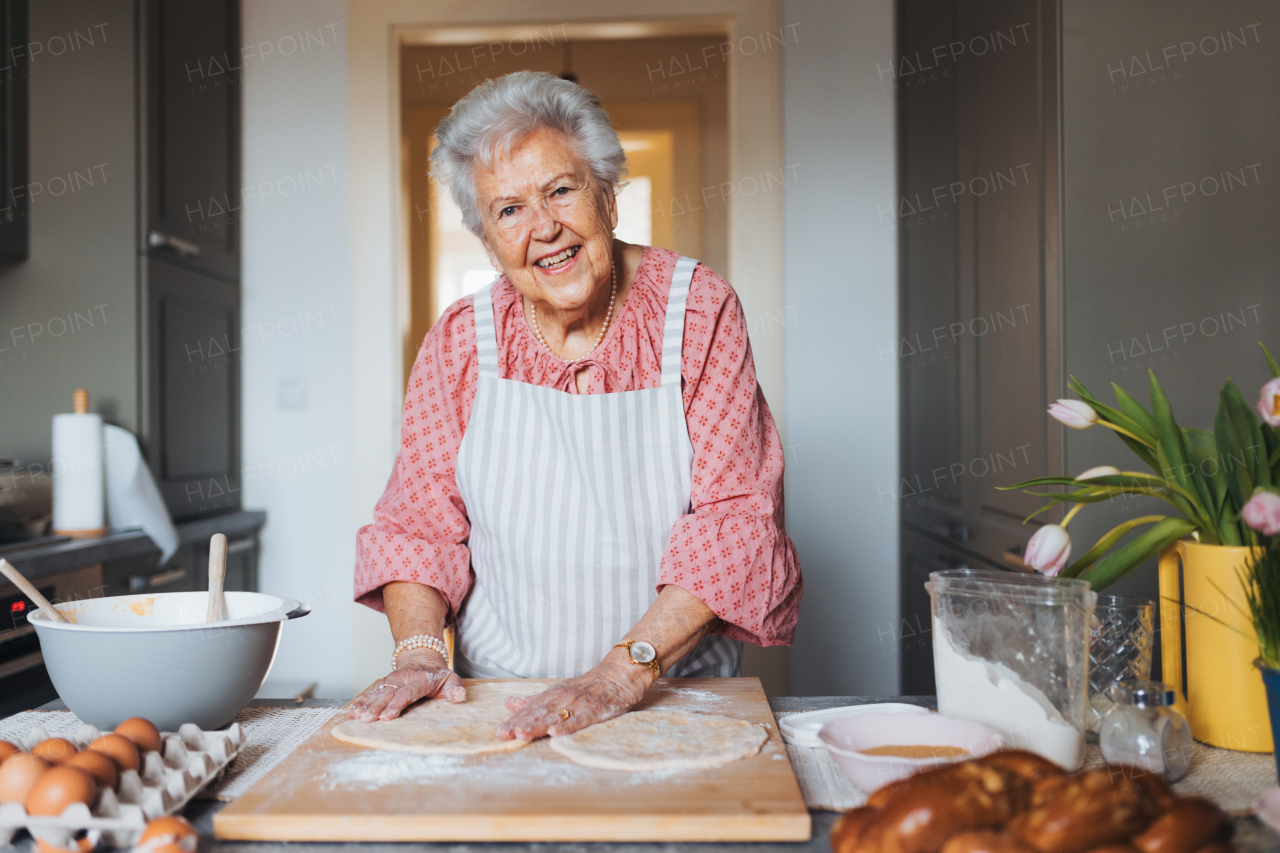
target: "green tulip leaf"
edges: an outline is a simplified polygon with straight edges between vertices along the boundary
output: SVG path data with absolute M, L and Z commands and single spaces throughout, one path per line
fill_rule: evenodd
M 1168 517 L 1152 525 L 1131 541 L 1098 559 L 1081 577 L 1090 582 L 1094 591 L 1103 589 L 1121 578 L 1136 567 L 1152 557 L 1177 540 L 1191 533 L 1196 528 L 1193 523 L 1184 519 Z
M 1218 454 L 1215 438 L 1213 432 L 1197 429 L 1183 429 L 1184 438 L 1191 452 L 1192 461 L 1198 474 L 1202 477 L 1208 486 L 1211 494 L 1210 511 L 1216 515 L 1225 502 L 1228 492 L 1226 480 Z
M 1072 377 L 1070 387 L 1082 400 L 1094 408 L 1098 413 L 1101 419 L 1117 425 L 1137 435 L 1139 439 L 1150 444 L 1154 444 L 1153 435 L 1139 423 L 1122 412 L 1103 403 L 1091 394 L 1079 381 Z
M 1223 390 L 1224 397 L 1228 403 L 1228 416 L 1234 425 L 1247 453 L 1250 473 L 1256 485 L 1271 486 L 1270 465 L 1264 464 L 1266 444 L 1261 427 L 1253 410 L 1245 401 L 1233 381 L 1228 380 Z
M 1153 515 L 1133 519 L 1116 526 L 1106 534 L 1086 553 L 1062 571 L 1061 577 L 1076 578 L 1087 569 L 1127 533 L 1136 527 L 1144 524 L 1155 523 L 1165 520 L 1168 516 Z
M 1214 421 L 1215 442 L 1232 504 L 1238 511 L 1253 492 L 1253 484 L 1246 465 L 1248 459 L 1228 416 L 1228 406 L 1223 393 Z
M 1113 390 L 1121 410 L 1149 437 L 1154 438 L 1156 430 L 1156 425 L 1154 417 L 1134 398 L 1118 384 L 1112 383 Z
M 1259 345 L 1262 349 L 1272 372 L 1273 378 L 1280 378 L 1280 367 L 1270 353 L 1266 346 L 1259 340 Z

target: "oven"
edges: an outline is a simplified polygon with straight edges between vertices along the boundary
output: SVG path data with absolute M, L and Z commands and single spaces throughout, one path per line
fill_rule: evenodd
M 0 717 L 33 707 L 55 698 L 56 694 L 45 670 L 38 640 L 27 618 L 36 606 L 14 586 L 6 583 L 0 584 Z M 102 567 L 100 563 L 60 573 L 32 579 L 33 584 L 46 598 L 55 603 L 102 596 L 104 588 Z

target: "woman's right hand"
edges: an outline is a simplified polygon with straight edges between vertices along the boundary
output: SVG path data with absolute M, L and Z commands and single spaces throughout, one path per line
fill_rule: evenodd
M 356 698 L 347 708 L 347 717 L 364 722 L 394 720 L 406 707 L 423 698 L 441 697 L 448 701 L 457 703 L 465 700 L 466 694 L 464 685 L 458 675 L 448 668 L 446 659 L 437 652 L 425 649 L 402 653 L 398 661 L 400 667 Z

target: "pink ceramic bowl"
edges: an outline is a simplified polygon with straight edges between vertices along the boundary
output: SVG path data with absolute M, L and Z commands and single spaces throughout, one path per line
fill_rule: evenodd
M 937 715 L 868 714 L 831 722 L 821 729 L 818 736 L 839 767 L 860 790 L 870 793 L 889 783 L 924 769 L 989 754 L 1003 747 L 1003 740 L 997 732 L 978 723 Z M 899 746 L 927 745 L 960 747 L 968 752 L 953 758 L 939 757 L 917 758 L 864 754 L 861 750 L 890 745 Z

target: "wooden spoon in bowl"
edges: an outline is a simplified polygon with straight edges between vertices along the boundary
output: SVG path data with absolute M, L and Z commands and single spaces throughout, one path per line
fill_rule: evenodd
M 69 621 L 14 567 L 4 559 L 0 557 L 0 573 L 6 577 L 26 595 L 49 618 L 53 621 L 65 623 Z
M 223 592 L 225 577 L 227 550 L 227 539 L 224 534 L 216 533 L 210 539 L 208 570 L 209 586 L 209 597 L 206 624 L 227 620 L 227 611 Z

